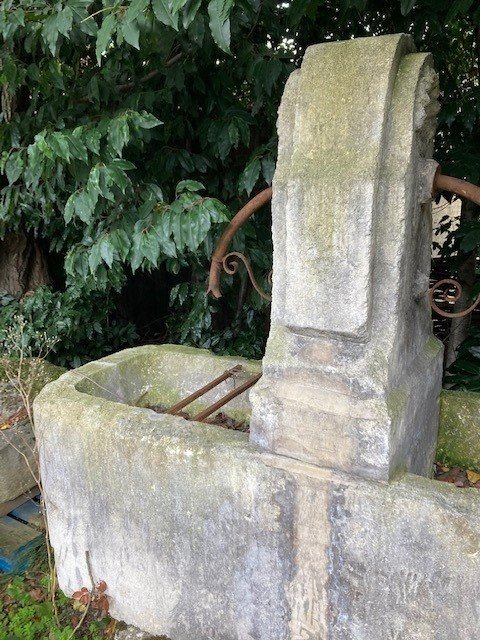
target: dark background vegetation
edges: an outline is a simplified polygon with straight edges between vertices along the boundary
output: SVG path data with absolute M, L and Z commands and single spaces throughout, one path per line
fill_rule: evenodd
M 44 332 L 59 339 L 51 359 L 71 367 L 134 343 L 177 342 L 260 358 L 268 331 L 269 308 L 242 278 L 223 276 L 223 297 L 218 301 L 205 296 L 209 259 L 215 243 L 230 217 L 252 195 L 271 183 L 276 155 L 276 114 L 285 81 L 311 43 L 405 31 L 413 36 L 419 50 L 433 52 L 442 90 L 435 158 L 446 173 L 478 183 L 480 179 L 480 3 L 470 0 L 321 1 L 197 0 L 69 1 L 5 0 L 0 11 L 2 108 L 0 132 L 0 337 L 21 313 L 29 322 L 26 338 L 34 348 Z M 449 238 L 432 276 L 457 275 L 466 286 L 462 305 L 480 292 L 476 271 L 480 229 L 477 210 L 463 202 L 461 228 Z M 466 322 L 437 322 L 437 330 L 447 347 L 447 365 L 454 361 L 451 381 L 460 387 L 480 390 L 480 327 L 475 315 Z M 262 283 L 271 266 L 270 212 L 265 207 L 237 235 L 234 248 L 247 252 Z

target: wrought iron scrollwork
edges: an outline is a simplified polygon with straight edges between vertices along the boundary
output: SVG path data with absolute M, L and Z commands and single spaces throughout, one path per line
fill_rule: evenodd
M 232 275 L 238 272 L 239 264 L 238 259 L 241 260 L 244 265 L 250 279 L 252 285 L 259 295 L 264 299 L 271 302 L 271 295 L 267 294 L 259 285 L 254 275 L 250 262 L 246 256 L 240 252 L 233 251 L 225 255 L 222 261 L 224 271 L 229 274 Z M 272 272 L 270 272 L 267 279 L 271 285 Z
M 440 315 L 447 318 L 459 318 L 464 317 L 471 313 L 480 303 L 480 296 L 466 309 L 460 312 L 452 312 L 441 309 L 437 304 L 435 300 L 435 294 L 440 291 L 444 301 L 453 304 L 459 299 L 462 293 L 462 286 L 456 279 L 446 278 L 437 282 L 429 289 L 428 293 L 430 305 L 435 312 Z M 455 293 L 449 293 L 448 290 L 442 292 L 442 287 L 446 285 L 455 289 Z
M 213 254 L 209 277 L 208 292 L 218 298 L 221 296 L 220 283 L 220 276 L 222 268 L 227 273 L 232 275 L 238 272 L 239 260 L 244 264 L 252 284 L 260 296 L 266 300 L 271 300 L 271 296 L 263 291 L 256 280 L 250 263 L 247 257 L 241 253 L 236 251 L 228 253 L 228 248 L 233 237 L 240 227 L 259 209 L 271 200 L 273 188 L 269 187 L 258 194 L 247 203 L 234 217 L 230 222 L 222 236 Z M 459 179 L 441 174 L 441 167 L 437 167 L 432 186 L 432 197 L 443 191 L 448 191 L 470 200 L 480 205 L 480 187 Z M 455 294 L 442 293 L 444 300 L 454 304 L 460 297 L 462 292 L 462 287 L 458 281 L 448 278 L 439 281 L 428 291 L 428 295 L 431 307 L 440 315 L 447 318 L 456 318 L 465 317 L 480 305 L 480 296 L 465 310 L 458 312 L 445 311 L 439 307 L 435 300 L 435 296 L 445 284 L 455 289 Z M 271 285 L 271 271 L 267 279 Z

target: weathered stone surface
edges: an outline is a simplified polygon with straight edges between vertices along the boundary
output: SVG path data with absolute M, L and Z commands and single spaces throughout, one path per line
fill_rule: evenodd
M 267 450 L 366 477 L 387 480 L 403 469 L 426 476 L 431 473 L 438 420 L 438 397 L 441 383 L 442 347 L 432 336 L 431 315 L 426 295 L 430 262 L 430 193 L 433 173 L 430 161 L 437 106 L 438 85 L 429 54 L 415 54 L 410 37 L 394 35 L 318 45 L 307 50 L 301 70 L 292 73 L 286 87 L 279 113 L 279 154 L 273 186 L 272 220 L 274 246 L 272 324 L 263 365 L 264 375 L 252 394 L 252 441 Z
M 114 640 L 169 640 L 164 636 L 153 636 L 141 630 L 136 627 L 129 625 L 124 625 L 120 624 L 118 629 L 115 633 Z
M 452 466 L 457 465 L 463 468 L 472 469 L 480 469 L 480 393 L 444 390 L 441 395 L 440 418 L 440 423 L 436 457 L 439 461 Z
M 112 400 L 112 393 L 124 392 L 130 378 L 132 399 L 143 390 L 140 372 L 148 362 L 148 376 L 161 387 L 166 369 L 176 377 L 175 348 L 143 347 L 118 354 L 68 373 L 45 388 L 35 401 L 35 418 L 49 526 L 61 588 L 68 593 L 90 583 L 85 554 L 89 551 L 94 580 L 106 580 L 113 615 L 148 632 L 179 640 L 296 640 L 324 638 L 330 640 L 451 640 L 471 640 L 477 630 L 478 620 L 480 553 L 480 494 L 409 474 L 388 484 L 358 479 L 282 456 L 263 453 L 248 443 L 247 435 L 211 425 L 190 422 Z M 206 379 L 214 377 L 204 364 L 216 358 L 189 350 L 189 361 L 194 371 L 202 367 Z M 85 384 L 96 389 L 96 397 L 85 392 Z M 223 369 L 237 361 L 223 358 Z M 180 368 L 184 349 L 178 348 Z
M 37 452 L 32 428 L 29 420 L 25 420 L 6 430 L 0 430 L 0 504 L 13 499 L 36 485 L 35 477 L 38 471 L 37 466 Z M 42 387 L 49 382 L 58 378 L 66 370 L 46 362 L 33 365 L 27 361 L 23 368 L 23 373 L 28 380 L 27 385 L 32 387 L 30 396 L 32 400 Z M 21 395 L 10 382 L 0 360 L 0 424 L 2 424 L 6 419 L 24 406 Z

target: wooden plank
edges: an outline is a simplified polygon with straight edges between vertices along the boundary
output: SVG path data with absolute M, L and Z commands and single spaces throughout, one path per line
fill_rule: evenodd
M 33 551 L 40 545 L 44 537 L 43 533 L 8 516 L 0 517 L 0 571 L 8 573 L 14 572 L 19 573 L 23 572 L 28 568 Z
M 20 520 L 41 531 L 45 530 L 44 519 L 40 505 L 40 504 L 32 499 L 29 499 L 21 505 L 9 512 L 9 516 Z
M 4 503 L 0 504 L 0 518 L 6 515 L 19 506 L 32 498 L 38 494 L 39 494 L 39 488 L 36 486 L 29 491 L 12 500 L 8 501 Z

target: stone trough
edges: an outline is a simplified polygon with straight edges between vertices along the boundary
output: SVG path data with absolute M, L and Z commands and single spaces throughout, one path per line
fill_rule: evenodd
M 49 525 L 60 585 L 68 593 L 101 579 L 107 583 L 112 615 L 149 632 L 182 640 L 470 640 L 476 635 L 480 610 L 480 494 L 474 489 L 462 490 L 430 479 L 437 436 L 443 348 L 433 336 L 427 295 L 430 258 L 430 197 L 435 166 L 431 159 L 438 87 L 430 56 L 416 53 L 408 36 L 396 35 L 315 46 L 308 49 L 302 67 L 288 80 L 279 116 L 279 157 L 274 181 L 273 218 L 274 264 L 271 329 L 259 384 L 227 406 L 232 416 L 250 417 L 251 434 L 153 412 L 148 405 L 171 405 L 239 362 L 250 375 L 259 371 L 260 364 L 183 347 L 163 346 L 133 348 L 79 368 L 46 387 L 35 401 L 35 421 Z M 199 409 L 223 395 L 235 383 L 230 379 L 198 402 Z

